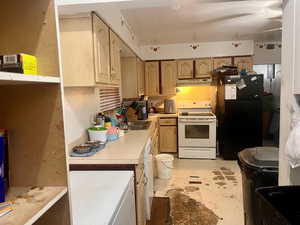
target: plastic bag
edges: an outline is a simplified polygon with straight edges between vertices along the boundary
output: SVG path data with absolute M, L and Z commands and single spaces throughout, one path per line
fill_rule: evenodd
M 285 150 L 286 152 L 287 158 L 292 168 L 300 167 L 300 121 L 298 121 L 295 125 L 290 134 L 287 141 Z

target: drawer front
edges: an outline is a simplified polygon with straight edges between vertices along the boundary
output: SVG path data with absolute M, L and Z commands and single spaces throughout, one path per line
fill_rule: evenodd
M 160 125 L 167 125 L 167 126 L 171 125 L 175 125 L 176 127 L 177 123 L 177 118 L 164 118 L 162 119 L 161 117 L 160 121 Z

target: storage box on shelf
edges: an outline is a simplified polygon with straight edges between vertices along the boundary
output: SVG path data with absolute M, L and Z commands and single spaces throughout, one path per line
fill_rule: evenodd
M 0 54 L 25 53 L 36 56 L 38 60 L 38 70 L 40 75 L 28 75 L 13 73 L 0 72 L 0 100 L 1 104 L 0 111 L 0 128 L 6 128 L 8 132 L 9 189 L 6 196 L 6 200 L 13 200 L 12 212 L 0 218 L 0 224 L 18 225 L 23 224 L 48 225 L 52 224 L 61 225 L 69 224 L 67 188 L 67 176 L 63 120 L 59 62 L 57 37 L 55 8 L 53 0 L 46 0 L 21 2 L 17 0 L 4 1 L 0 10 L 0 19 L 7 22 L 0 23 L 0 29 L 3 31 L 0 36 Z

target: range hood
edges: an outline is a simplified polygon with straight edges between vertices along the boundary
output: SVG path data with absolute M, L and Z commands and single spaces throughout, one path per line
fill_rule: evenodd
M 212 77 L 205 77 L 207 78 L 202 78 L 186 79 L 177 79 L 176 84 L 177 87 L 188 86 L 199 86 L 203 85 L 204 86 L 211 85 L 212 83 Z

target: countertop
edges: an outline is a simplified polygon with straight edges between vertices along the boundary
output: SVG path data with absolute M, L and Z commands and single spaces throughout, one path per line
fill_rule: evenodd
M 90 164 L 138 164 L 142 153 L 144 152 L 144 148 L 150 135 L 153 130 L 153 126 L 155 126 L 155 122 L 160 115 L 150 115 L 148 120 L 152 121 L 150 127 L 146 130 L 130 130 L 122 136 L 117 140 L 112 142 L 108 142 L 105 148 L 94 155 L 89 157 L 68 157 L 69 164 L 82 164 L 80 165 Z
M 151 116 L 149 117 L 154 116 L 161 118 L 171 118 L 178 117 L 178 114 L 176 113 L 172 114 L 160 113 L 153 113 L 148 115 Z

